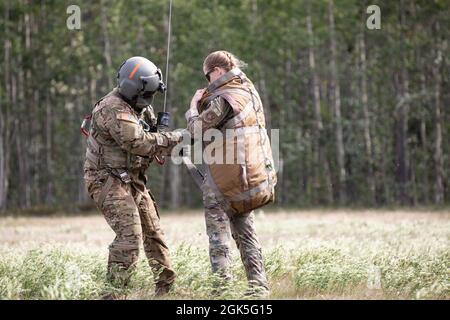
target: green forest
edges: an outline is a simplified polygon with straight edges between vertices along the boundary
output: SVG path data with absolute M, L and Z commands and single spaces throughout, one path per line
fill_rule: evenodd
M 202 71 L 203 59 L 214 50 L 228 50 L 247 63 L 246 74 L 255 84 L 262 98 L 268 127 L 280 130 L 280 162 L 275 207 L 379 206 L 443 206 L 450 203 L 450 89 L 449 69 L 450 65 L 450 0 L 363 1 L 359 0 L 197 0 L 189 1 L 173 0 L 167 106 L 172 115 L 172 128 L 186 127 L 184 114 L 196 89 L 208 86 Z M 84 116 L 90 113 L 96 101 L 114 88 L 118 66 L 130 56 L 143 56 L 153 61 L 165 73 L 169 24 L 169 0 L 65 1 L 1 0 L 0 36 L 3 47 L 0 54 L 0 211 L 57 208 L 68 210 L 82 210 L 93 206 L 86 192 L 83 179 L 85 140 L 79 129 Z M 168 162 L 164 165 L 152 164 L 148 184 L 161 206 L 171 209 L 201 206 L 201 194 L 185 168 Z M 368 6 L 374 4 L 380 7 L 380 29 L 367 28 Z M 80 29 L 68 29 L 69 5 L 77 5 L 81 11 Z M 154 111 L 162 111 L 163 94 L 154 101 Z

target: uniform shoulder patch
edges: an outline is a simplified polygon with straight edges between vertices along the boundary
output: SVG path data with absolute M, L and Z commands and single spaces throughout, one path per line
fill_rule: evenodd
M 125 112 L 120 112 L 116 114 L 116 119 L 124 121 L 133 122 L 131 123 L 138 123 L 138 119 L 137 121 L 136 117 L 129 113 Z

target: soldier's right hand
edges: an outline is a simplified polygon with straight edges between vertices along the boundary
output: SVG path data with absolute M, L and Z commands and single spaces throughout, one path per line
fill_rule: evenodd
M 179 143 L 183 140 L 183 131 L 185 130 L 176 130 L 178 131 L 173 131 L 163 132 L 157 133 L 158 137 L 157 138 L 157 142 L 156 155 L 160 155 L 167 156 L 171 155 L 172 149 Z

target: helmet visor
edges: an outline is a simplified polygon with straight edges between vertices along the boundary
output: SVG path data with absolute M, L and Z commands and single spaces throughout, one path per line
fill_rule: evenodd
M 143 90 L 141 90 L 145 93 L 150 92 L 154 92 L 158 91 L 163 92 L 165 91 L 165 86 L 162 80 L 162 75 L 160 70 L 158 69 L 156 74 L 149 76 L 141 76 L 141 79 L 143 83 Z

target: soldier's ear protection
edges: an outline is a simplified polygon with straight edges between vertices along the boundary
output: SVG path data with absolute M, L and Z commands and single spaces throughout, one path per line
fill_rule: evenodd
M 125 60 L 119 68 L 119 70 L 117 73 L 118 86 L 120 89 L 121 94 L 130 99 L 135 96 L 137 96 L 139 92 L 139 88 L 136 88 L 136 84 L 131 80 L 127 77 L 121 80 L 120 77 L 120 71 L 125 64 L 126 62 Z
M 132 81 L 127 78 L 125 79 L 124 79 L 119 83 L 120 93 L 129 99 L 138 95 L 139 94 L 139 90 L 136 86 L 136 84 Z

